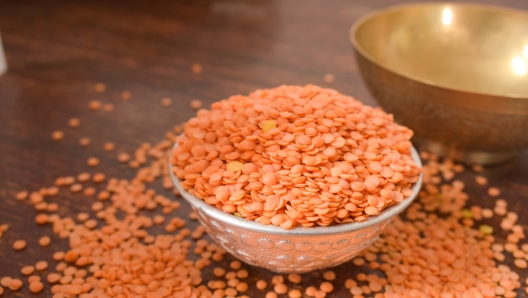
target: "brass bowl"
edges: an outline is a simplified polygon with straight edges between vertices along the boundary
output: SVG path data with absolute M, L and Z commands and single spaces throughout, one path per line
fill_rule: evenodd
M 516 156 L 519 150 L 528 146 L 528 12 L 483 5 L 444 3 L 427 3 L 396 6 L 368 14 L 356 22 L 351 29 L 350 36 L 362 76 L 371 92 L 378 102 L 386 111 L 394 114 L 396 121 L 413 129 L 420 145 L 425 145 L 428 149 L 464 162 L 487 164 L 498 163 Z

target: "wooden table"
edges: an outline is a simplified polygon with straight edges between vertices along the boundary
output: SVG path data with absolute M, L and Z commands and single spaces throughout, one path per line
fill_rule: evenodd
M 315 84 L 335 88 L 345 94 L 349 94 L 368 104 L 374 104 L 360 77 L 348 38 L 348 30 L 356 19 L 367 12 L 405 1 L 401 0 L 316 1 L 296 0 L 270 1 L 135 1 L 28 1 L 4 1 L 0 10 L 0 28 L 9 68 L 8 73 L 0 77 L 0 203 L 0 223 L 10 223 L 10 229 L 3 237 L 0 244 L 0 274 L 21 277 L 20 267 L 43 259 L 51 262 L 51 252 L 67 249 L 67 242 L 53 235 L 51 245 L 42 249 L 35 241 L 42 235 L 52 235 L 51 226 L 37 227 L 33 219 L 37 213 L 30 204 L 17 202 L 13 197 L 19 190 L 32 190 L 51 185 L 58 176 L 89 172 L 104 171 L 108 176 L 130 178 L 135 172 L 115 159 L 118 152 L 133 152 L 143 141 L 154 143 L 162 139 L 166 131 L 190 118 L 195 112 L 187 103 L 194 98 L 200 98 L 206 105 L 234 94 L 247 94 L 256 88 L 277 86 L 283 84 Z M 499 186 L 511 207 L 521 215 L 521 222 L 527 229 L 528 201 L 528 150 L 513 163 L 487 170 L 491 185 Z M 89 211 L 92 200 L 79 195 L 60 196 L 60 213 L 73 216 L 81 211 Z M 493 200 L 467 176 L 466 180 L 471 196 L 470 203 L 488 207 L 493 206 Z M 91 112 L 86 105 L 93 99 L 115 104 L 113 112 Z M 349 263 L 335 269 L 339 278 L 334 285 L 341 285 L 346 276 L 354 276 L 359 271 Z M 11 246 L 18 237 L 29 241 L 28 249 L 16 253 Z M 320 271 L 303 277 L 304 285 L 317 284 L 322 280 Z M 269 279 L 272 273 L 251 267 L 252 280 L 263 278 Z M 528 10 L 528 1 L 506 0 L 501 4 Z M 86 159 L 91 156 L 99 157 L 102 164 L 96 169 L 88 169 Z M 65 138 L 59 142 L 52 141 L 50 135 L 53 130 L 64 130 Z M 82 124 L 76 129 L 67 128 L 67 120 L 73 117 L 79 118 Z M 344 287 L 337 287 L 332 297 L 346 297 L 350 295 Z M 117 151 L 110 153 L 103 150 L 104 142 L 115 142 Z M 335 74 L 335 83 L 330 85 L 322 82 L 325 73 Z M 169 108 L 162 107 L 159 100 L 169 96 L 175 103 Z M 83 137 L 88 137 L 93 141 L 89 147 L 81 148 L 77 142 Z M 108 87 L 104 93 L 97 93 L 93 85 L 100 81 Z M 202 74 L 192 74 L 191 67 L 196 62 L 204 68 Z M 120 100 L 122 90 L 129 90 L 133 94 L 129 101 Z M 51 297 L 48 284 L 38 297 Z M 17 296 L 32 297 L 25 288 Z M 252 286 L 248 296 L 260 297 Z M 186 215 L 190 208 L 185 205 L 179 212 Z M 205 272 L 204 279 L 211 278 L 211 272 Z M 15 295 L 6 290 L 5 297 Z M 487 0 L 475 2 L 491 3 L 495 1 Z M 518 271 L 525 278 L 528 274 Z

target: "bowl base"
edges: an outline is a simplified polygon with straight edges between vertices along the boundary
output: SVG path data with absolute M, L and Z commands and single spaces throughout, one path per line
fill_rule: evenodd
M 478 164 L 486 166 L 487 165 L 495 165 L 504 163 L 517 157 L 520 152 L 515 150 L 509 151 L 498 151 L 494 152 L 484 151 L 468 151 L 452 148 L 436 141 L 416 137 L 412 140 L 417 144 L 419 148 L 423 148 L 442 157 L 446 157 L 468 165 Z

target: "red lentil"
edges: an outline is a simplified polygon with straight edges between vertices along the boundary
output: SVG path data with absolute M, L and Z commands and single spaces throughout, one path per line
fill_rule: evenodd
M 10 290 L 15 291 L 19 290 L 23 285 L 23 282 L 21 280 L 17 279 L 11 279 L 11 280 L 8 287 L 9 287 Z
M 99 101 L 97 100 L 94 100 L 90 101 L 88 105 L 90 110 L 96 111 L 101 109 L 102 105 L 103 104 Z
M 326 280 L 331 281 L 335 280 L 336 276 L 334 272 L 332 271 L 325 271 L 323 274 L 323 278 Z
M 79 144 L 83 147 L 87 147 L 91 142 L 89 138 L 82 138 L 79 140 Z
M 190 106 L 192 109 L 196 109 L 197 110 L 202 108 L 203 104 L 201 100 L 195 99 L 190 101 Z
M 322 284 L 321 282 L 320 289 L 323 291 L 327 293 L 328 293 L 332 292 L 334 288 L 332 284 L 329 282 L 323 282 Z
M 20 201 L 25 200 L 28 196 L 29 193 L 26 191 L 22 191 L 20 192 L 19 192 L 15 195 L 16 199 Z
M 114 105 L 110 103 L 107 103 L 103 105 L 103 110 L 106 112 L 110 112 L 114 110 L 115 109 Z
M 43 290 L 43 286 L 42 282 L 38 281 L 34 281 L 29 284 L 29 290 L 33 293 L 38 293 L 42 291 Z
M 105 143 L 104 146 L 104 150 L 107 151 L 113 151 L 115 149 L 115 145 L 113 143 L 109 142 L 107 143 Z
M 170 98 L 166 97 L 165 97 L 161 99 L 161 105 L 165 107 L 168 107 L 172 105 L 172 100 Z
M 13 248 L 16 250 L 22 250 L 26 247 L 26 243 L 27 244 L 25 240 L 15 240 L 13 244 Z
M 68 120 L 68 126 L 74 128 L 78 126 L 79 126 L 80 122 L 81 121 L 77 118 L 72 118 Z
M 174 166 L 174 172 L 182 181 L 182 187 L 210 204 L 230 213 L 236 213 L 245 218 L 267 224 L 279 225 L 286 229 L 301 226 L 327 225 L 355 221 L 362 221 L 411 195 L 410 185 L 417 181 L 420 171 L 409 155 L 411 131 L 393 123 L 390 116 L 379 110 L 374 110 L 332 90 L 307 85 L 306 87 L 282 87 L 266 90 L 258 90 L 247 97 L 237 96 L 212 105 L 211 111 L 202 110 L 186 124 L 184 135 L 176 138 L 178 146 L 172 153 L 171 162 Z M 356 212 L 362 198 L 370 197 L 369 206 L 360 206 L 362 212 Z M 233 185 L 240 182 L 229 177 L 243 177 L 242 189 L 234 190 Z M 375 138 L 365 135 L 361 129 L 368 127 L 376 134 Z M 362 166 L 360 171 L 351 172 L 354 162 Z M 304 205 L 308 198 L 315 202 L 308 210 Z M 397 131 L 397 137 L 384 133 L 385 129 Z M 226 121 L 221 128 L 210 119 Z M 332 201 L 335 207 L 327 207 L 323 199 Z M 278 182 L 297 179 L 296 185 Z M 241 134 L 245 135 L 231 139 L 226 135 Z M 319 99 L 307 101 L 307 94 Z M 243 164 L 241 172 L 236 170 L 241 167 L 230 162 Z M 285 93 L 292 94 L 291 98 L 283 99 Z M 341 133 L 333 132 L 334 124 Z M 302 130 L 305 134 L 297 133 L 296 127 Z M 353 197 L 354 193 L 361 193 L 361 197 Z M 314 122 L 302 119 L 318 119 Z M 256 201 L 265 204 L 252 204 Z
M 63 139 L 64 135 L 65 134 L 61 131 L 57 131 L 59 130 L 52 132 L 51 137 L 52 139 L 57 141 Z
M 335 76 L 333 74 L 329 73 L 323 76 L 323 80 L 324 82 L 329 84 L 334 83 L 335 79 Z
M 37 270 L 42 271 L 47 269 L 48 267 L 48 263 L 45 261 L 40 261 L 35 264 L 36 271 Z
M 193 64 L 191 67 L 191 71 L 195 74 L 200 74 L 202 71 L 202 66 L 199 64 Z
M 90 167 L 96 167 L 100 162 L 98 158 L 94 157 L 91 157 L 87 159 L 87 165 Z
M 101 83 L 96 83 L 95 86 L 95 91 L 99 93 L 105 92 L 106 88 L 105 84 Z
M 21 273 L 24 275 L 29 275 L 34 274 L 32 273 L 36 270 L 35 269 L 33 266 L 26 266 L 22 268 L 21 269 Z
M 297 284 L 301 282 L 302 281 L 302 277 L 298 274 L 294 273 L 292 273 L 288 275 L 288 280 L 293 283 Z
M 264 280 L 258 280 L 256 283 L 256 285 L 257 289 L 262 290 L 264 290 L 267 286 L 267 282 Z

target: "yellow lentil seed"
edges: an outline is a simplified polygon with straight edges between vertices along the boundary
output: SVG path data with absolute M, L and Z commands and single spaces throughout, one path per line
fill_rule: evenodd
M 229 170 L 233 172 L 237 172 L 242 170 L 243 166 L 244 165 L 240 162 L 230 162 L 227 166 L 228 170 Z
M 277 126 L 275 122 L 276 121 L 271 120 L 267 120 L 262 126 L 262 130 L 265 134 L 266 133 L 272 129 L 272 128 L 276 128 Z

